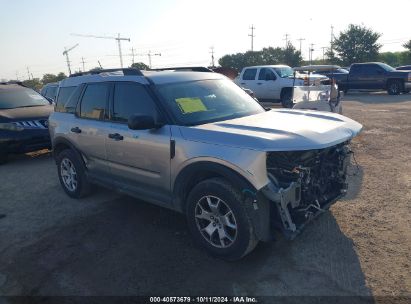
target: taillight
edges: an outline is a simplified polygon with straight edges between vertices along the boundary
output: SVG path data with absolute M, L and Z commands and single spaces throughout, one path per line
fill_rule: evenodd
M 408 73 L 408 81 L 410 81 L 411 83 L 411 73 Z

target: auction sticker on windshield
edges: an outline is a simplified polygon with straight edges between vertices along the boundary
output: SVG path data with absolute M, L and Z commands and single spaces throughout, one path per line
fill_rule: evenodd
M 180 109 L 183 114 L 187 114 L 191 113 L 207 111 L 207 109 L 200 98 L 194 97 L 190 98 L 180 98 L 176 99 L 176 101 Z

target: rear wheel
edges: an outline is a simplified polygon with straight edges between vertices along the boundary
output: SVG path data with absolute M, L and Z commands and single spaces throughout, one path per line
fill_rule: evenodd
M 240 191 L 223 179 L 218 178 L 214 178 L 203 181 L 196 185 L 190 193 L 187 202 L 187 208 L 186 212 L 189 228 L 193 236 L 197 243 L 212 255 L 228 260 L 236 260 L 241 258 L 254 249 L 258 241 L 255 236 L 252 224 L 245 206 L 242 200 Z
M 281 94 L 281 102 L 283 107 L 286 108 L 292 108 L 293 106 L 292 98 L 292 94 L 291 89 L 285 89 Z
M 61 184 L 66 193 L 71 197 L 76 198 L 80 198 L 85 196 L 89 193 L 90 185 L 87 180 L 85 173 L 85 168 L 84 164 L 78 155 L 72 150 L 68 149 L 64 150 L 58 154 L 57 159 L 58 176 Z
M 399 95 L 402 90 L 402 83 L 400 81 L 394 80 L 395 81 L 391 81 L 388 85 L 387 91 L 389 95 Z

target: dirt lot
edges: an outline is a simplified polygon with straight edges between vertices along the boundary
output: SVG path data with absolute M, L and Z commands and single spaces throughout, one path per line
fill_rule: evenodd
M 347 198 L 339 202 L 314 222 L 294 241 L 279 240 L 269 244 L 260 244 L 254 252 L 239 262 L 229 263 L 214 259 L 195 247 L 188 233 L 184 216 L 99 188 L 94 195 L 79 201 L 68 198 L 59 185 L 55 166 L 49 154 L 16 157 L 0 168 L 0 215 L 0 261 L 0 295 L 205 295 L 373 295 L 377 302 L 382 301 L 378 296 L 411 296 L 411 95 L 389 96 L 384 93 L 355 93 L 345 96 L 344 113 L 364 124 L 364 132 L 352 142 L 359 168 L 351 170 L 351 184 Z

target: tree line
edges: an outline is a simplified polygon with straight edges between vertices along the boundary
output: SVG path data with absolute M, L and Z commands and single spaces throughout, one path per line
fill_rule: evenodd
M 339 33 L 326 52 L 326 58 L 323 60 L 316 59 L 311 62 L 312 64 L 337 64 L 343 66 L 348 66 L 354 63 L 374 61 L 381 61 L 393 66 L 411 64 L 411 40 L 403 45 L 406 51 L 400 52 L 380 52 L 382 45 L 377 42 L 381 34 L 361 25 L 350 24 L 347 29 Z M 229 54 L 220 58 L 219 63 L 222 67 L 233 68 L 239 71 L 244 67 L 255 65 L 280 64 L 286 64 L 293 67 L 311 63 L 303 60 L 300 51 L 298 51 L 289 41 L 285 48 L 274 47 L 268 47 L 264 48 L 260 51 L 248 51 L 244 53 Z

